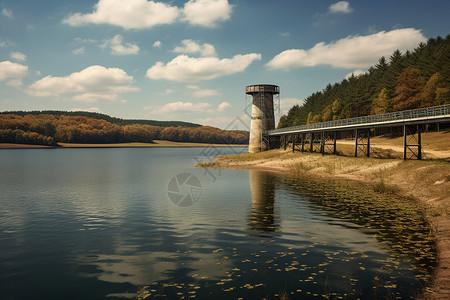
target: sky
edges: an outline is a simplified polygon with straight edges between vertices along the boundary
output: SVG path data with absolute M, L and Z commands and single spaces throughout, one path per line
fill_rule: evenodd
M 339 82 L 350 74 L 362 74 L 382 56 L 388 56 L 397 49 L 403 51 L 412 50 L 421 42 L 433 37 L 449 35 L 450 25 L 450 0 L 348 1 L 284 0 L 191 0 L 185 1 L 121 0 L 0 0 L 0 111 L 23 110 L 84 110 L 104 113 L 116 117 L 132 119 L 180 120 L 223 128 L 239 123 L 242 130 L 250 122 L 245 110 L 245 86 L 255 84 L 275 84 L 280 86 L 281 114 L 313 93 L 322 89 L 329 83 Z

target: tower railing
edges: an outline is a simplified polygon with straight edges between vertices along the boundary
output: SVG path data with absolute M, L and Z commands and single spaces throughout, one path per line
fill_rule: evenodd
M 322 129 L 351 126 L 356 125 L 361 125 L 375 123 L 386 123 L 405 120 L 404 121 L 429 118 L 441 116 L 450 115 L 450 104 L 444 105 L 409 110 L 393 112 L 384 114 L 366 116 L 330 121 L 305 125 L 302 125 L 277 129 L 267 131 L 266 134 L 274 134 L 282 132 L 287 132 L 305 130 Z

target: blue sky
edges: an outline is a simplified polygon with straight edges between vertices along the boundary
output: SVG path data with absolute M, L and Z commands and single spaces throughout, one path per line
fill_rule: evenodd
M 167 120 L 183 120 L 224 128 L 237 117 L 247 120 L 244 113 L 245 85 L 261 83 L 278 84 L 281 89 L 281 112 L 329 84 L 340 81 L 351 72 L 358 74 L 375 64 L 380 56 L 388 55 L 396 49 L 404 51 L 431 37 L 450 34 L 450 2 L 445 0 L 414 1 L 317 1 L 283 0 L 279 1 L 227 0 L 153 1 L 145 0 L 117 0 L 0 1 L 0 110 L 86 110 L 102 112 L 116 117 Z

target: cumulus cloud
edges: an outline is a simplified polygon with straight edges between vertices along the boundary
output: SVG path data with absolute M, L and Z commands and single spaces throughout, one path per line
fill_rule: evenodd
M 175 47 L 172 51 L 176 53 L 186 53 L 193 54 L 198 53 L 202 56 L 205 57 L 212 56 L 216 56 L 216 54 L 214 46 L 205 42 L 203 45 L 200 45 L 194 41 L 189 39 L 186 39 L 181 42 L 184 45 Z
M 210 97 L 219 95 L 219 92 L 217 90 L 209 89 L 205 89 L 201 90 L 197 90 L 191 95 L 196 98 Z
M 127 43 L 124 45 L 122 44 L 123 38 L 121 35 L 115 35 L 112 39 L 107 41 L 103 44 L 102 43 L 101 47 L 105 47 L 109 45 L 111 49 L 111 54 L 116 55 L 123 55 L 138 54 L 140 50 L 139 46 L 135 44 Z
M 349 13 L 353 11 L 353 10 L 350 6 L 349 2 L 347 1 L 340 1 L 338 2 L 333 4 L 329 6 L 328 12 L 331 13 Z
M 168 103 L 156 109 L 153 113 L 162 113 L 185 112 L 203 112 L 211 108 L 211 104 L 207 103 L 201 103 L 183 102 L 179 101 L 179 102 Z
M 27 92 L 31 95 L 40 97 L 55 96 L 59 96 L 65 94 L 74 94 L 71 100 L 86 102 L 95 102 L 101 100 L 112 101 L 116 101 L 121 93 L 134 92 L 140 90 L 133 86 L 133 77 L 126 74 L 126 72 L 118 68 L 106 68 L 102 66 L 95 65 L 87 68 L 79 72 L 75 72 L 67 76 L 61 77 L 46 76 L 30 85 Z
M 26 59 L 26 55 L 22 53 L 18 52 L 11 52 L 10 57 L 15 60 L 21 61 L 25 61 Z
M 309 67 L 326 64 L 339 68 L 366 68 L 376 63 L 380 56 L 387 56 L 396 50 L 404 51 L 409 49 L 413 49 L 421 42 L 425 42 L 426 39 L 420 30 L 410 28 L 393 30 L 388 32 L 384 31 L 374 34 L 363 36 L 349 36 L 340 40 L 327 44 L 323 42 L 318 43 L 312 48 L 308 50 L 298 49 L 292 49 L 286 50 L 277 55 L 265 65 L 271 69 L 281 69 L 288 70 L 294 68 Z
M 244 71 L 253 61 L 261 59 L 261 54 L 251 53 L 252 54 L 241 55 L 237 55 L 230 59 L 227 58 L 221 59 L 214 57 L 191 58 L 186 55 L 180 55 L 176 57 L 171 61 L 166 64 L 162 62 L 158 62 L 153 66 L 147 70 L 146 77 L 157 80 L 162 79 L 181 82 L 195 82 L 205 80 L 210 80 L 219 77 Z
M 3 8 L 2 13 L 2 15 L 8 18 L 13 19 L 14 19 L 14 18 L 12 10 L 5 8 Z
M 79 55 L 84 54 L 85 50 L 85 48 L 83 47 L 82 47 L 72 50 L 72 53 L 76 55 Z
M 22 85 L 22 80 L 24 76 L 28 73 L 28 66 L 23 65 L 18 63 L 14 63 L 9 61 L 3 61 L 1 62 L 0 63 L 0 81 L 7 81 L 7 84 L 11 86 L 17 86 L 15 87 Z
M 190 0 L 184 5 L 183 14 L 183 19 L 188 22 L 192 25 L 198 25 L 208 27 L 214 27 L 218 25 L 218 23 L 230 19 L 232 11 L 232 5 L 229 4 L 227 0 Z
M 172 89 L 166 89 L 166 90 L 160 93 L 160 95 L 166 95 L 170 94 L 174 92 Z
M 88 108 L 74 108 L 68 111 L 73 111 L 71 112 L 78 111 L 94 112 L 96 113 L 103 113 L 103 111 L 102 111 L 97 107 L 92 107 Z
M 156 48 L 161 48 L 162 43 L 160 43 L 162 42 L 158 40 L 154 42 L 153 47 Z
M 352 75 L 356 77 L 365 73 L 366 73 L 366 71 L 358 69 L 355 70 L 349 73 L 345 76 L 345 79 L 347 79 L 351 77 Z
M 76 13 L 63 20 L 63 22 L 72 26 L 78 26 L 88 24 L 108 24 L 122 27 L 125 29 L 136 29 L 151 28 L 158 25 L 174 23 L 179 15 L 179 8 L 175 6 L 159 2 L 143 0 L 99 0 L 95 6 L 93 12 L 88 14 Z
M 223 102 L 219 104 L 218 109 L 219 112 L 223 112 L 224 111 L 230 107 L 231 107 L 231 104 L 227 102 Z
M 74 27 L 89 24 L 107 24 L 121 27 L 125 29 L 138 29 L 151 28 L 158 25 L 171 24 L 180 20 L 188 22 L 189 24 L 207 27 L 215 27 L 219 23 L 230 19 L 232 11 L 232 7 L 227 0 L 190 0 L 184 4 L 183 8 L 164 3 L 151 0 L 99 0 L 91 13 L 74 13 L 61 21 Z

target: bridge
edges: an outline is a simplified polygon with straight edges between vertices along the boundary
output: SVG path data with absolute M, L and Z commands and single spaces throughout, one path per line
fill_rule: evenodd
M 443 105 L 430 107 L 382 114 L 358 117 L 290 127 L 265 131 L 262 133 L 261 146 L 261 150 L 284 146 L 285 151 L 288 144 L 292 143 L 292 150 L 319 152 L 323 154 L 330 152 L 336 155 L 336 142 L 338 133 L 348 131 L 352 132 L 355 142 L 355 149 L 354 153 L 355 157 L 360 153 L 370 158 L 371 150 L 370 139 L 372 131 L 377 128 L 392 127 L 403 127 L 403 159 L 413 158 L 422 159 L 422 147 L 421 134 L 423 130 L 423 125 L 430 124 L 450 123 L 450 105 Z

